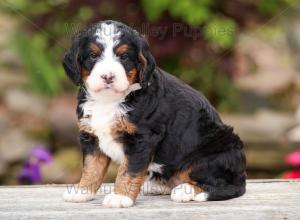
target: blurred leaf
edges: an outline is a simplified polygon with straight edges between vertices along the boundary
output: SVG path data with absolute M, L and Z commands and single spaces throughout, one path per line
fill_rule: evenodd
M 38 91 L 43 94 L 52 95 L 56 94 L 60 88 L 60 81 L 64 75 L 62 68 L 52 65 L 47 48 L 47 43 L 45 37 L 42 35 L 37 34 L 33 37 L 30 37 L 24 34 L 20 34 L 15 40 L 15 45 L 22 59 L 27 72 L 30 77 L 30 85 L 31 89 Z
M 91 8 L 87 6 L 83 7 L 81 7 L 78 14 L 80 20 L 86 20 L 90 19 L 93 15 L 93 11 L 92 8 Z
M 228 49 L 228 48 L 232 47 L 235 41 L 236 31 L 236 25 L 234 21 L 228 18 L 220 17 L 216 17 L 208 22 L 206 27 L 205 28 L 205 37 L 210 41 L 215 43 L 224 49 Z
M 170 2 L 170 0 L 150 0 L 152 1 L 146 0 L 142 0 L 142 5 L 147 17 L 150 21 L 153 21 L 159 18 L 163 11 L 164 11 L 167 9 Z
M 154 0 L 150 1 L 146 0 L 142 0 L 142 4 L 145 12 L 148 19 L 152 21 L 157 20 L 164 11 L 169 11 L 172 16 L 181 18 L 190 25 L 195 26 L 200 25 L 208 19 L 210 15 L 210 6 L 215 1 L 211 0 L 204 0 L 200 1 L 194 0 L 174 1 L 170 0 Z
M 27 4 L 26 0 L 4 0 L 6 1 L 2 1 L 0 2 L 0 6 L 2 9 L 9 10 L 20 10 L 25 8 Z
M 259 0 L 257 7 L 260 12 L 269 15 L 273 15 L 277 13 L 280 13 L 285 10 L 289 7 L 295 4 L 297 0 L 261 0 L 260 2 Z
M 186 22 L 190 25 L 195 26 L 200 25 L 207 21 L 211 14 L 210 9 L 211 3 L 214 1 L 210 0 L 205 0 L 199 1 L 191 0 L 187 0 L 185 1 L 179 1 L 173 2 L 173 3 L 169 9 L 171 14 L 175 17 L 180 17 Z

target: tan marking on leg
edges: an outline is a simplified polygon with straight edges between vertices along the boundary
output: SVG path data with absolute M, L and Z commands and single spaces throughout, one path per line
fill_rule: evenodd
M 130 198 L 135 202 L 136 198 L 140 191 L 141 187 L 145 180 L 146 175 L 146 171 L 136 174 L 132 174 L 128 172 L 128 169 L 127 162 L 125 162 L 120 165 L 118 172 L 115 184 L 115 193 L 118 194 L 126 196 Z
M 187 183 L 188 183 L 193 186 L 194 189 L 196 193 L 197 194 L 204 191 L 198 185 L 196 181 L 192 180 L 191 180 L 190 176 L 189 176 L 191 172 L 191 168 L 189 168 L 185 170 L 175 174 L 173 177 L 172 176 L 168 182 L 168 186 L 172 188 L 173 188 L 180 184 Z
M 106 173 L 110 162 L 110 158 L 109 158 L 104 154 L 101 152 L 95 152 L 95 153 L 91 155 L 89 154 L 85 156 L 84 161 L 81 180 L 80 181 L 78 185 L 81 188 L 87 188 L 87 190 L 91 192 L 96 193 L 100 186 L 101 186 L 104 176 Z
M 194 188 L 196 194 L 198 194 L 204 191 L 203 190 L 201 187 L 200 187 L 196 185 L 193 185 L 193 189 Z

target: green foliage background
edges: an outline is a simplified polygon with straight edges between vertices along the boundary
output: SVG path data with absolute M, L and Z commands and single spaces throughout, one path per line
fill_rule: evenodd
M 132 0 L 124 1 L 120 6 L 120 1 L 88 0 L 45 0 L 41 1 L 33 0 L 3 0 L 0 4 L 0 9 L 17 16 L 21 23 L 20 28 L 16 33 L 12 42 L 22 59 L 30 80 L 30 88 L 45 95 L 57 95 L 70 88 L 63 71 L 61 64 L 61 58 L 68 46 L 72 35 L 83 27 L 93 22 L 103 19 L 116 19 L 126 23 L 143 22 L 159 25 L 161 21 L 180 22 L 194 28 L 199 28 L 203 29 L 203 35 L 199 41 L 204 41 L 213 52 L 207 55 L 207 62 L 200 60 L 198 64 L 189 66 L 182 63 L 181 54 L 162 56 L 158 63 L 196 88 L 200 90 L 221 110 L 227 110 L 236 107 L 237 93 L 230 79 L 230 74 L 221 66 L 219 60 L 225 60 L 224 52 L 232 56 L 237 36 L 240 30 L 247 27 L 247 21 L 243 21 L 243 11 L 239 12 L 239 8 L 246 8 L 263 22 L 278 13 L 285 7 L 291 7 L 296 1 L 294 0 L 231 1 L 236 3 L 234 15 L 225 10 L 230 6 L 230 1 L 212 0 L 184 0 L 180 1 L 168 0 Z M 137 12 L 137 20 L 132 20 L 126 11 L 131 7 Z

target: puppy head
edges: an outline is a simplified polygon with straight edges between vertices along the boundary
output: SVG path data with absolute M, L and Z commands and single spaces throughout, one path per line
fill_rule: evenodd
M 149 50 L 148 42 L 137 32 L 131 28 L 121 23 L 112 21 L 105 21 L 96 24 L 90 28 L 78 34 L 74 37 L 70 48 L 63 59 L 63 65 L 66 72 L 69 77 L 76 85 L 80 85 L 84 84 L 91 92 L 98 93 L 108 90 L 117 93 L 123 93 L 127 91 L 130 86 L 135 83 L 139 83 L 142 88 L 146 88 L 151 80 L 151 76 L 156 64 L 154 59 Z

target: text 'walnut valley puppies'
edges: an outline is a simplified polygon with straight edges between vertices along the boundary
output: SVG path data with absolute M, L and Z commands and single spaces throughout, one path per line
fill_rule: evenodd
M 64 57 L 63 65 L 68 76 L 79 88 L 77 112 L 80 137 L 84 160 L 81 180 L 75 188 L 66 191 L 62 196 L 66 201 L 75 202 L 82 202 L 94 199 L 95 195 L 101 184 L 110 162 L 112 160 L 120 165 L 116 179 L 114 193 L 109 194 L 104 198 L 103 205 L 110 207 L 129 207 L 133 205 L 142 187 L 144 194 L 171 194 L 171 199 L 178 202 L 216 200 L 224 200 L 240 196 L 245 192 L 246 166 L 243 144 L 232 128 L 223 124 L 216 111 L 200 93 L 181 81 L 157 67 L 146 40 L 136 31 L 122 23 L 111 21 L 103 21 L 76 35 L 73 40 L 71 47 Z

